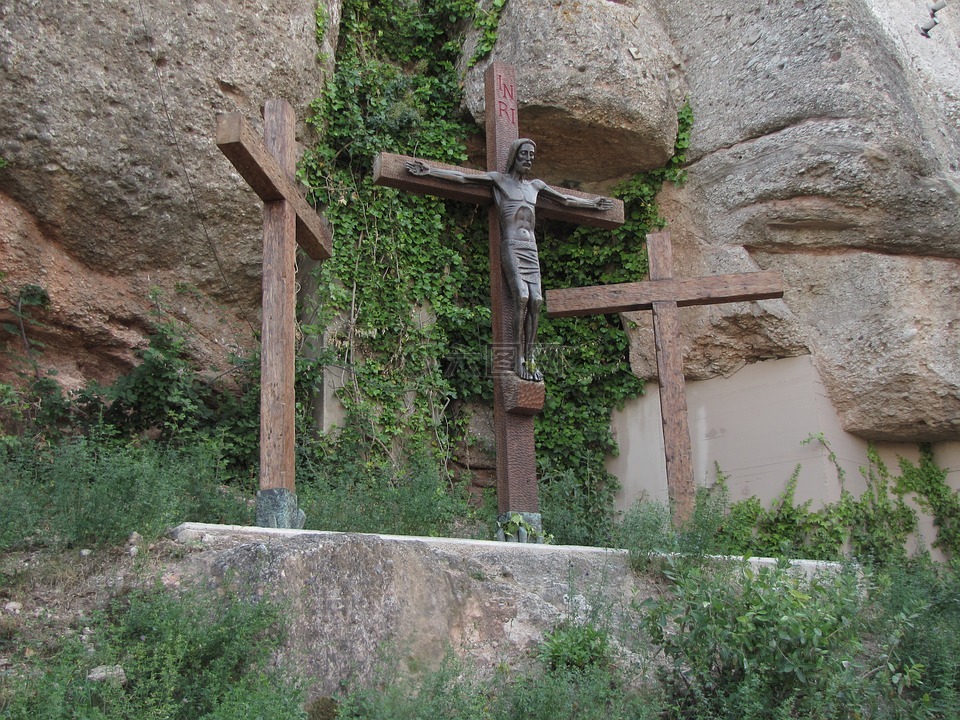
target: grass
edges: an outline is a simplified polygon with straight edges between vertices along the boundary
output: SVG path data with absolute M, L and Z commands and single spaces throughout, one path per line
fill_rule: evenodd
M 75 437 L 52 446 L 20 447 L 17 453 L 0 453 L 0 550 L 42 546 L 63 548 L 119 544 L 135 531 L 149 540 L 182 521 L 251 524 L 254 512 L 243 497 L 222 485 L 220 455 L 216 443 L 208 442 L 182 447 L 145 442 L 115 441 Z
M 0 676 L 0 717 L 4 720 L 203 720 L 243 718 L 270 720 L 306 718 L 301 691 L 270 666 L 272 654 L 284 637 L 277 607 L 264 602 L 251 602 L 236 595 L 225 595 L 194 589 L 176 596 L 160 588 L 139 590 L 114 600 L 107 610 L 87 620 L 84 632 L 73 632 L 54 643 L 17 643 L 13 657 L 18 670 Z M 122 668 L 122 677 L 98 682 L 90 677 L 97 667 Z

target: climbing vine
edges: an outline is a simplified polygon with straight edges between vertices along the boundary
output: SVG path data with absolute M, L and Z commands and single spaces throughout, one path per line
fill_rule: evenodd
M 489 9 L 485 10 L 479 7 L 475 17 L 475 22 L 479 35 L 475 52 L 469 63 L 472 66 L 492 51 L 497 39 L 500 19 L 508 0 L 492 0 Z
M 339 394 L 347 415 L 337 439 L 375 467 L 402 463 L 409 447 L 429 447 L 440 467 L 449 459 L 463 402 L 490 399 L 489 356 L 491 343 L 486 213 L 472 207 L 372 185 L 372 162 L 378 152 L 412 154 L 455 165 L 466 162 L 468 140 L 477 130 L 461 112 L 461 80 L 455 68 L 462 49 L 462 33 L 469 23 L 480 23 L 482 38 L 494 39 L 502 1 L 482 12 L 474 0 L 442 0 L 425 4 L 386 0 L 345 0 L 343 7 L 335 73 L 312 107 L 312 120 L 321 141 L 302 158 L 300 176 L 334 228 L 335 256 L 315 271 L 319 291 L 301 312 L 305 333 L 324 333 L 330 360 L 349 369 L 349 381 Z M 617 316 L 542 322 L 542 364 L 549 377 L 546 407 L 536 430 L 546 520 L 550 515 L 576 537 L 557 536 L 557 541 L 601 542 L 609 540 L 615 482 L 603 467 L 606 454 L 617 450 L 609 429 L 610 410 L 642 391 L 642 383 L 629 371 L 628 340 Z M 646 271 L 645 233 L 662 225 L 653 200 L 663 181 L 679 181 L 691 120 L 689 107 L 682 112 L 677 155 L 666 168 L 632 178 L 614 191 L 626 203 L 627 224 L 615 231 L 597 232 L 549 222 L 539 229 L 545 286 L 560 287 L 641 279 Z
M 454 163 L 465 162 L 468 127 L 459 114 L 459 84 L 455 68 L 461 42 L 454 29 L 474 16 L 474 0 L 445 0 L 427 4 L 349 0 L 343 4 L 336 72 L 312 107 L 312 121 L 321 141 L 304 156 L 299 173 L 310 189 L 311 200 L 322 206 L 334 229 L 335 257 L 317 270 L 318 293 L 302 313 L 310 320 L 303 327 L 327 334 L 327 347 L 349 371 L 350 382 L 339 393 L 347 415 L 342 438 L 373 462 L 400 463 L 404 444 L 431 445 L 443 456 L 448 442 L 444 411 L 455 394 L 441 364 L 451 348 L 443 326 L 478 312 L 457 302 L 458 289 L 465 280 L 464 262 L 456 245 L 460 225 L 457 210 L 434 198 L 421 198 L 372 185 L 372 159 L 381 151 L 416 154 Z
M 901 475 L 896 479 L 895 490 L 901 496 L 907 493 L 914 493 L 919 506 L 933 517 L 938 536 L 933 544 L 952 557 L 960 557 L 960 497 L 946 482 L 947 472 L 936 464 L 931 446 L 925 443 L 920 448 L 920 458 L 916 465 L 905 459 L 900 458 Z
M 918 511 L 906 500 L 909 493 L 919 508 L 932 516 L 938 534 L 931 544 L 950 557 L 957 557 L 960 548 L 960 496 L 947 483 L 945 470 L 936 465 L 930 445 L 921 445 L 918 464 L 899 458 L 900 475 L 895 477 L 872 445 L 867 448 L 867 463 L 859 469 L 866 488 L 858 497 L 846 489 L 845 473 L 827 440 L 818 433 L 804 441 L 823 444 L 836 471 L 841 487 L 840 499 L 813 509 L 811 500 L 797 504 L 795 498 L 800 466 L 790 475 L 783 493 L 766 509 L 755 496 L 729 505 L 725 476 L 718 467 L 716 486 L 699 491 L 694 525 L 699 524 L 700 534 L 709 539 L 711 552 L 836 560 L 848 555 L 874 563 L 894 563 L 907 559 L 907 541 L 918 529 Z

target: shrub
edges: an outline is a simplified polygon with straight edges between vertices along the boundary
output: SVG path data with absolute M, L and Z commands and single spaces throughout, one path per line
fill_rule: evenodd
M 881 652 L 880 669 L 888 678 L 898 699 L 929 710 L 939 717 L 960 717 L 960 562 L 938 565 L 925 558 L 889 568 L 879 579 L 872 595 L 874 607 L 869 619 L 868 630 L 876 639 Z
M 3 679 L 0 688 L 0 716 L 6 720 L 60 720 L 66 718 L 106 720 L 208 720 L 243 717 L 270 720 L 305 718 L 300 692 L 297 687 L 266 666 L 282 635 L 278 607 L 265 603 L 251 603 L 234 596 L 224 597 L 194 590 L 178 598 L 158 589 L 137 592 L 115 602 L 108 612 L 91 622 L 92 633 L 67 638 L 49 656 L 35 655 L 24 674 Z M 89 671 L 101 665 L 122 667 L 127 682 L 88 680 Z
M 179 448 L 151 443 L 140 444 L 97 437 L 66 439 L 51 448 L 21 447 L 19 453 L 0 456 L 0 549 L 32 545 L 63 546 L 118 544 L 135 531 L 148 538 L 159 535 L 171 526 L 184 521 L 250 524 L 253 513 L 242 498 L 221 486 L 222 464 L 218 444 L 211 440 Z
M 643 627 L 667 659 L 661 673 L 667 692 L 681 717 L 776 717 L 771 710 L 778 707 L 788 718 L 813 707 L 830 685 L 844 676 L 859 647 L 856 620 L 861 605 L 857 578 L 851 573 L 820 576 L 807 580 L 783 566 L 754 569 L 742 564 L 719 564 L 686 567 L 682 574 L 672 575 L 674 584 L 667 596 L 646 602 Z

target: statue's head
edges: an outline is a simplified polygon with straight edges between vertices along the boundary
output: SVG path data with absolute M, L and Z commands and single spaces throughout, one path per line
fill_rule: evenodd
M 512 143 L 509 149 L 507 158 L 506 169 L 508 173 L 512 171 L 517 162 L 517 157 L 521 150 L 526 147 L 530 152 L 530 158 L 531 163 L 536 149 L 536 145 L 534 141 L 528 138 L 519 138 Z

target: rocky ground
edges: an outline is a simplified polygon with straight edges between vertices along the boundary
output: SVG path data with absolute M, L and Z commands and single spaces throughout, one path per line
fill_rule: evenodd
M 159 581 L 169 587 L 179 586 L 181 576 L 176 566 L 191 552 L 191 548 L 165 538 L 147 544 L 136 532 L 125 547 L 75 548 L 65 550 L 41 549 L 0 553 L 0 674 L 22 671 L 24 659 L 52 653 L 59 647 L 63 639 L 79 633 L 86 638 L 91 638 L 90 622 L 96 613 L 107 608 L 111 600 L 135 588 L 145 587 Z

